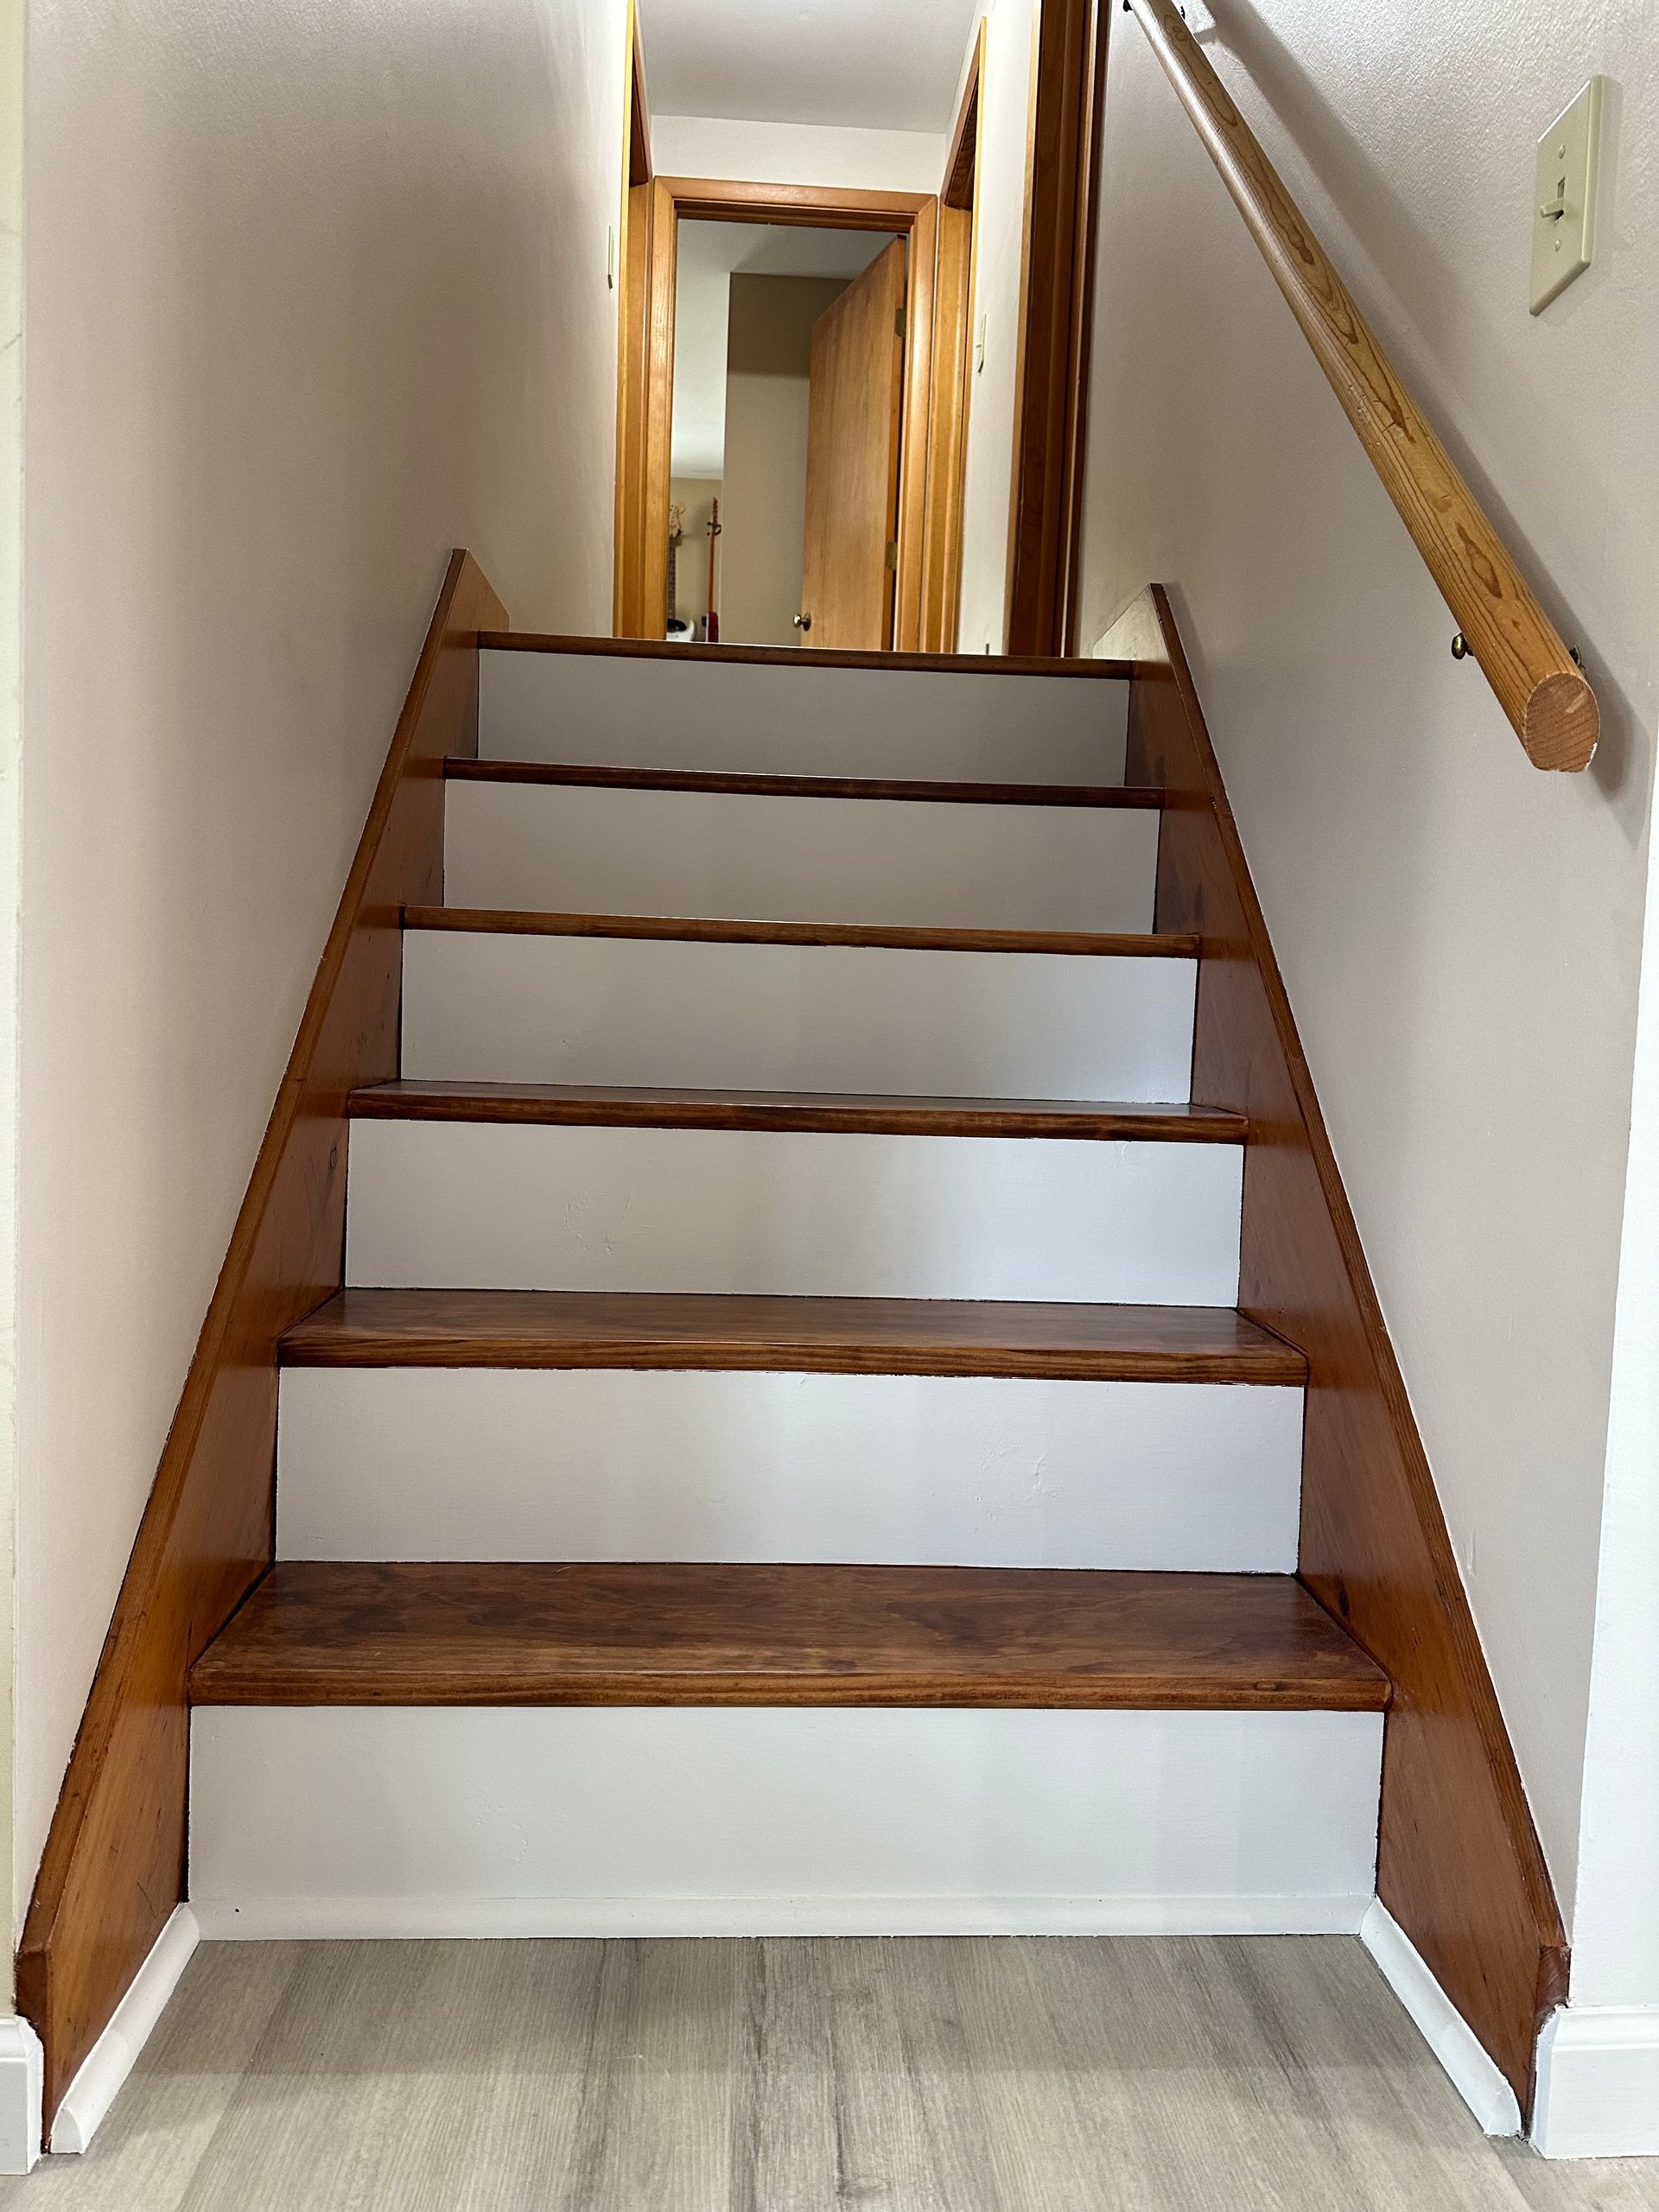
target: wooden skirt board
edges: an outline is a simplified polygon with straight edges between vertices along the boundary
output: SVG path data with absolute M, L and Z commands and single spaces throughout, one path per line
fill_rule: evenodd
M 190 1893 L 207 1936 L 252 1937 L 1075 1932 L 1326 1933 L 1356 1929 L 1371 1894 L 1381 1716 L 1369 1712 L 1020 1712 L 880 1709 L 270 1707 L 200 1707 L 194 1716 Z
M 1236 1293 L 1241 1149 L 1236 1146 L 954 1138 L 371 1121 L 354 1127 L 347 1233 L 347 1279 L 363 1286 L 948 1299 L 1044 1300 L 1233 1306 Z
M 651 767 L 1096 785 L 1122 780 L 1128 684 L 1122 675 L 1077 662 L 1087 677 L 1002 673 L 988 683 L 982 668 L 960 662 L 925 669 L 817 665 L 798 656 L 699 655 L 665 646 L 661 655 L 603 652 L 590 640 L 569 639 L 559 649 L 492 649 L 480 653 L 480 754 L 500 760 Z
M 1396 1688 L 1383 1774 L 1378 1894 L 1529 2109 L 1537 2027 L 1566 1992 L 1566 1938 L 1429 1471 L 1342 1185 L 1166 596 L 1160 590 L 1130 612 L 1109 641 L 1134 655 L 1128 777 L 1185 796 L 1167 810 L 1159 874 L 1158 927 L 1204 929 L 1192 1096 L 1246 1112 L 1262 1138 L 1248 1150 L 1243 1198 L 1240 1306 L 1309 1354 L 1300 1571 L 1312 1589 L 1388 1670 Z
M 478 632 L 505 621 L 500 604 L 469 556 L 454 555 L 219 1277 L 130 1560 L 34 1890 L 17 1961 L 19 2002 L 45 2044 L 47 2120 L 182 1894 L 188 1746 L 184 1673 L 271 1560 L 279 1337 L 340 1282 L 348 1094 L 397 1072 L 402 906 L 442 894 L 442 760 L 476 750 Z
M 950 804 L 450 781 L 446 805 L 446 899 L 460 907 L 670 912 L 675 916 L 1135 933 L 1151 928 L 1159 826 L 1154 810 Z
M 1180 1103 L 1188 1096 L 1196 962 L 1186 959 L 1079 957 L 607 938 L 411 929 L 404 938 L 403 1074 L 418 1079 L 1033 1096 Z
M 277 1486 L 277 1556 L 295 1560 L 641 1560 L 780 1561 L 1294 1573 L 1299 1516 L 1301 1401 L 1296 1387 L 922 1375 L 333 1367 L 287 1369 L 283 1376 Z

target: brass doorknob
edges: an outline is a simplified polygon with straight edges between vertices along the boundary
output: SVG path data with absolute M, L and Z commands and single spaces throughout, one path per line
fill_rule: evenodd
M 812 626 L 812 616 L 809 613 L 798 613 L 793 619 L 793 626 L 804 632 L 809 632 Z

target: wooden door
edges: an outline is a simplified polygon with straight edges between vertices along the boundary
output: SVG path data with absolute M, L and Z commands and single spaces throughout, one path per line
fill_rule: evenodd
M 802 614 L 811 619 L 803 641 L 816 649 L 880 651 L 893 645 L 899 480 L 905 357 L 906 241 L 897 238 L 817 321 L 812 334 Z

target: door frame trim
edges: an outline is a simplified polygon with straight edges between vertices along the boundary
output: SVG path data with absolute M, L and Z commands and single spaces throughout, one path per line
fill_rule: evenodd
M 901 437 L 898 569 L 894 649 L 918 651 L 924 642 L 921 632 L 938 204 L 937 194 L 660 176 L 636 190 L 651 195 L 643 220 L 630 223 L 620 323 L 620 380 L 614 628 L 617 637 L 659 638 L 666 620 L 666 513 L 671 470 L 675 304 L 678 221 L 691 219 L 894 232 L 908 242 L 906 391 Z M 660 508 L 665 528 L 655 532 L 651 523 Z
M 973 379 L 975 302 L 978 280 L 979 176 L 983 149 L 983 88 L 988 33 L 987 20 L 982 16 L 972 48 L 948 152 L 939 197 L 935 308 L 920 630 L 925 651 L 953 655 L 959 644 L 968 430 Z

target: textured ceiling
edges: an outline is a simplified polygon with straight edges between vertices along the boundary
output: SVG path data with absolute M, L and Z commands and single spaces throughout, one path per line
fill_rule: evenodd
M 659 113 L 940 132 L 947 130 L 978 0 L 639 0 L 651 105 Z

